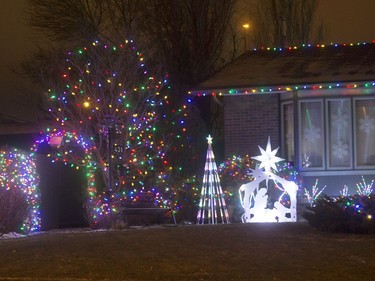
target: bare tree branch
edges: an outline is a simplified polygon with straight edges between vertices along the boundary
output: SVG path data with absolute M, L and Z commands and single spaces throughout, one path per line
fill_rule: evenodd
M 250 15 L 254 20 L 254 26 L 253 30 L 254 38 L 254 42 L 257 47 L 262 46 L 281 46 L 282 42 L 282 21 L 285 20 L 287 27 L 287 40 L 288 44 L 294 46 L 308 43 L 312 40 L 314 15 L 315 15 L 319 0 L 262 0 L 256 2 L 256 13 Z

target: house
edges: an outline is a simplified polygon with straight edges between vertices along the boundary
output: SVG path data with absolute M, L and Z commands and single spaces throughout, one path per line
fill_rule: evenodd
M 33 145 L 35 137 L 39 134 L 40 130 L 37 125 L 28 122 L 20 118 L 13 116 L 7 115 L 9 114 L 0 113 L 0 147 L 7 146 L 11 146 L 26 150 L 29 150 L 32 145 Z
M 224 107 L 225 156 L 238 155 L 247 155 L 254 156 L 259 154 L 258 145 L 265 147 L 269 135 L 273 148 L 281 147 L 277 155 L 292 163 L 299 172 L 302 187 L 312 187 L 318 178 L 320 187 L 326 186 L 324 193 L 338 196 L 346 185 L 350 194 L 355 194 L 358 182 L 370 184 L 375 177 L 375 42 L 358 44 L 320 46 L 304 46 L 297 48 L 255 50 L 244 53 L 194 89 L 191 94 L 200 96 L 209 95 L 222 96 Z

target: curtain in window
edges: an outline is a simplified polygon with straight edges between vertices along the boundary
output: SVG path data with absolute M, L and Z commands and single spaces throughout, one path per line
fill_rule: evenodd
M 375 105 L 375 101 L 372 99 L 355 99 L 355 121 L 356 143 L 356 166 L 374 166 L 375 164 Z
M 324 136 L 323 123 L 322 101 L 309 101 L 300 103 L 301 128 L 300 132 L 301 148 L 300 162 L 303 168 L 323 168 L 323 158 L 324 144 L 323 140 Z
M 340 100 L 330 100 L 327 102 L 328 122 L 328 145 L 329 167 L 344 168 L 351 168 L 351 124 L 350 99 L 342 99 Z

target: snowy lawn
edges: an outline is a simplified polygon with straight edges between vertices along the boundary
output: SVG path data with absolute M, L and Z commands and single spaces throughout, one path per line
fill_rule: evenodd
M 320 233 L 315 231 L 307 223 L 285 223 L 283 224 L 240 224 L 218 225 L 198 225 L 167 227 L 156 227 L 109 231 L 69 230 L 51 231 L 17 239 L 0 239 L 0 280 L 176 280 L 284 280 L 288 281 L 299 280 L 374 280 L 375 272 L 375 235 L 355 235 Z

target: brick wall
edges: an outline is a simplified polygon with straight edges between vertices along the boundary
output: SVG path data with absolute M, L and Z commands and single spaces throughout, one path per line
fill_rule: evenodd
M 255 156 L 260 155 L 258 145 L 265 149 L 269 135 L 270 135 L 272 150 L 280 146 L 279 94 L 259 94 L 257 95 L 246 95 L 224 96 L 224 124 L 225 146 L 225 158 L 229 157 L 233 155 L 246 155 Z

